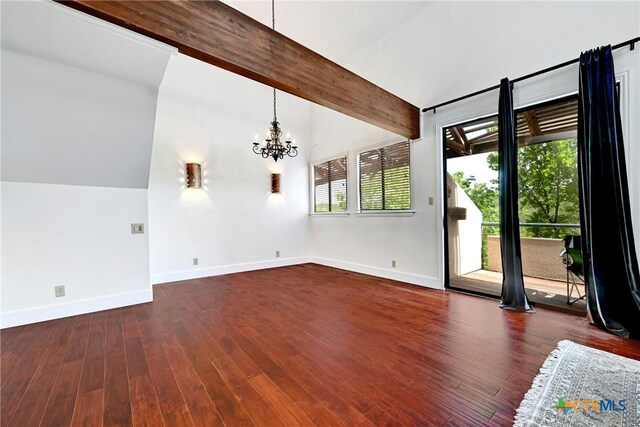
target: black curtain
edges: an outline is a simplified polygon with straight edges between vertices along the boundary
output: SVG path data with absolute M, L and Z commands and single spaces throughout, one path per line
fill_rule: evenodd
M 500 235 L 503 278 L 501 297 L 501 308 L 515 310 L 532 310 L 525 292 L 522 268 L 518 207 L 517 163 L 518 159 L 518 147 L 516 135 L 515 118 L 513 107 L 512 87 L 508 79 L 504 77 L 501 81 L 500 88 L 498 126 L 499 181 Z
M 632 227 L 618 94 L 616 88 L 611 46 L 585 52 L 580 56 L 578 120 L 578 157 L 582 245 L 587 293 L 588 313 L 593 322 L 620 336 L 632 336 L 640 338 L 640 279 Z

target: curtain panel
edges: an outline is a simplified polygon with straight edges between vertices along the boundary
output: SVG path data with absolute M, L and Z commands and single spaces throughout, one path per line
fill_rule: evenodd
M 528 311 L 532 309 L 525 292 L 522 267 L 518 207 L 518 179 L 517 175 L 518 147 L 516 135 L 515 118 L 513 106 L 512 86 L 508 78 L 503 78 L 500 85 L 498 128 L 499 186 L 500 232 L 501 253 L 503 276 L 501 296 L 501 308 L 506 309 Z
M 582 245 L 587 293 L 588 314 L 592 322 L 618 335 L 640 337 L 640 278 L 633 234 L 619 104 L 611 46 L 585 52 L 580 56 L 578 120 L 578 159 Z

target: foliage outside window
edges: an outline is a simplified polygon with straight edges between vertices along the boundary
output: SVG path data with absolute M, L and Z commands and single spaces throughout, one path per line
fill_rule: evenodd
M 347 156 L 340 158 L 317 164 L 313 166 L 314 182 L 314 206 L 313 210 L 315 213 L 346 212 L 347 208 L 346 187 L 347 171 Z
M 580 224 L 579 214 L 577 158 L 576 139 L 564 139 L 520 147 L 518 155 L 519 218 L 521 223 L 566 224 Z M 493 180 L 489 183 L 476 183 L 473 176 L 465 177 L 461 171 L 451 175 L 483 214 L 483 222 L 499 222 L 498 180 Z M 580 234 L 579 228 L 543 227 L 521 227 L 521 237 L 563 238 L 569 234 Z M 498 227 L 482 226 L 483 236 L 483 269 L 487 264 L 486 236 L 491 235 L 499 235 Z M 498 171 L 498 153 L 492 153 L 487 156 L 488 168 Z
M 358 157 L 359 179 L 360 211 L 397 210 L 411 210 L 410 160 L 410 146 L 409 141 L 403 141 L 398 143 L 381 148 L 367 151 L 360 153 Z

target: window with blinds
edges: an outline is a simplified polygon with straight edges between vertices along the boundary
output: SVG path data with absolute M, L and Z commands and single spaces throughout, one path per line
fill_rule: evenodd
M 410 141 L 404 141 L 389 146 L 360 153 L 358 157 L 360 206 L 360 211 L 379 210 L 411 210 L 410 160 Z
M 340 158 L 317 164 L 313 166 L 314 184 L 314 212 L 318 213 L 327 212 L 346 212 L 347 208 L 347 194 L 346 190 L 347 170 L 347 156 Z

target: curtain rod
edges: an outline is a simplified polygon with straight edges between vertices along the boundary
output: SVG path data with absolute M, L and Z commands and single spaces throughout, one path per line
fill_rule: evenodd
M 431 110 L 435 113 L 437 108 L 447 105 L 469 98 L 500 88 L 500 84 L 495 85 L 457 98 L 432 106 L 421 109 L 423 113 Z M 580 58 L 575 58 L 575 59 L 564 62 L 515 79 L 511 80 L 512 84 L 552 71 L 562 68 L 575 63 L 579 62 Z M 635 50 L 635 43 L 640 42 L 640 36 L 626 41 L 613 46 L 612 45 L 612 51 L 629 45 L 631 50 Z

